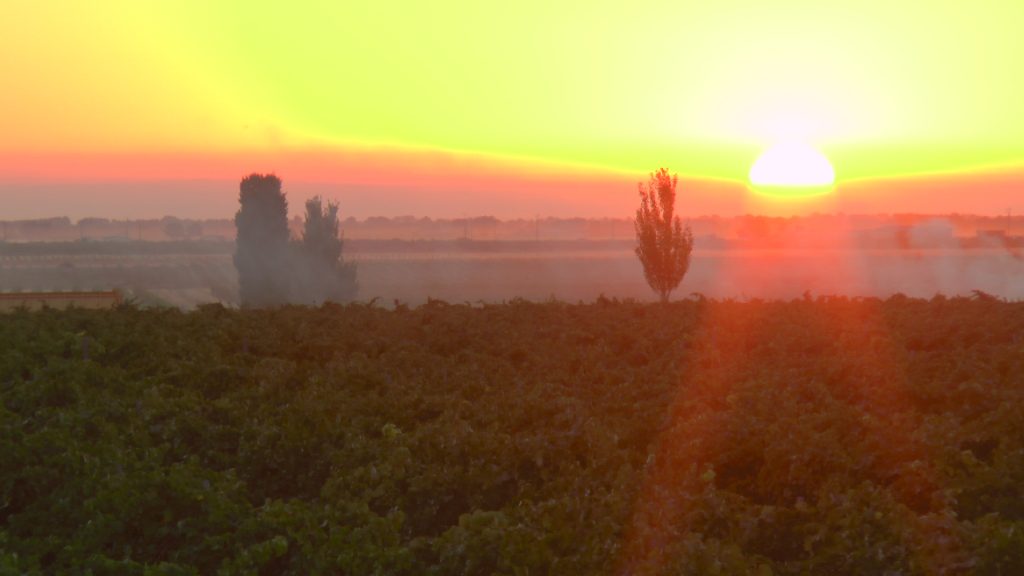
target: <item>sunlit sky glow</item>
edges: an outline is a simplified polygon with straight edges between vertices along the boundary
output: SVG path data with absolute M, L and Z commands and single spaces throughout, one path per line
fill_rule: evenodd
M 662 165 L 690 177 L 744 181 L 755 157 L 778 141 L 798 140 L 823 151 L 835 167 L 837 182 L 1023 165 L 1024 154 L 1024 76 L 1018 72 L 1024 48 L 1024 1 L 996 0 L 962 3 L 877 0 L 842 2 L 728 0 L 631 2 L 527 0 L 511 3 L 463 1 L 415 2 L 211 2 L 192 0 L 141 2 L 90 1 L 57 3 L 11 0 L 2 4 L 0 119 L 0 179 L 17 176 L 26 156 L 81 154 L 116 178 L 116 154 L 207 157 L 357 150 L 364 154 L 464 153 L 535 167 L 535 162 L 626 175 L 635 180 Z M 48 177 L 76 179 L 78 173 L 54 164 Z
M 777 185 L 814 186 L 831 185 L 834 181 L 834 171 L 828 160 L 823 154 L 811 147 L 799 142 L 782 142 L 771 147 L 759 156 L 750 170 L 750 181 L 756 185 Z
M 822 194 L 831 192 L 834 184 L 834 170 L 829 161 L 821 152 L 799 141 L 783 141 L 770 147 L 757 158 L 750 170 L 749 179 L 756 192 L 772 196 L 801 197 Z

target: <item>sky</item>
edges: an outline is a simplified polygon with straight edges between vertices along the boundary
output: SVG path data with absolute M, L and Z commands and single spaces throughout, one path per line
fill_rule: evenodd
M 624 216 L 636 208 L 636 184 L 662 165 L 684 177 L 680 199 L 694 212 L 796 211 L 822 208 L 821 201 L 767 200 L 747 185 L 748 172 L 761 153 L 782 142 L 796 142 L 820 151 L 834 166 L 835 188 L 825 207 L 875 212 L 918 211 L 996 212 L 1013 206 L 1024 194 L 1024 80 L 1019 61 L 1024 51 L 1024 3 L 1017 0 L 942 1 L 666 0 L 634 2 L 539 0 L 497 3 L 462 0 L 414 1 L 64 1 L 6 0 L 0 7 L 0 74 L 0 219 L 52 215 L 231 216 L 239 179 L 250 172 L 277 172 L 296 199 L 319 193 L 350 203 L 359 214 L 453 216 L 473 214 Z M 920 182 L 938 183 L 931 195 Z

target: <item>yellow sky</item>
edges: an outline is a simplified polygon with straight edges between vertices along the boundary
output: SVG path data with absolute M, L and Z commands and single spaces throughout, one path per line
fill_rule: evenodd
M 6 80 L 0 98 L 0 178 L 12 169 L 12 158 L 24 153 L 236 154 L 330 149 L 450 151 L 587 166 L 639 175 L 663 165 L 689 176 L 742 180 L 758 152 L 782 139 L 797 139 L 822 149 L 834 164 L 838 181 L 1022 164 L 1024 154 L 1024 75 L 1019 72 L 1024 46 L 1024 2 L 1009 0 L 958 2 L 869 0 L 842 2 L 724 0 L 716 2 L 662 0 L 643 2 L 529 0 L 499 4 L 470 1 L 396 2 L 83 1 L 45 2 L 9 0 L 0 7 L 0 72 Z

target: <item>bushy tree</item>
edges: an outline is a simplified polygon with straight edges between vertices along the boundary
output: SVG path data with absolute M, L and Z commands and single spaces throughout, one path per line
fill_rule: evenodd
M 186 236 L 186 232 L 184 222 L 178 218 L 171 216 L 165 216 L 161 221 L 164 234 L 168 237 L 174 239 L 178 239 Z
M 295 243 L 295 263 L 297 267 L 293 287 L 293 302 L 314 305 L 321 304 L 326 301 L 342 302 L 351 300 L 355 297 L 357 290 L 355 265 L 342 260 L 343 241 L 339 233 L 338 204 L 330 201 L 325 206 L 318 195 L 305 203 L 306 212 L 302 238 Z
M 287 219 L 287 203 L 280 178 L 272 174 L 263 175 L 254 173 L 241 180 L 239 200 L 240 208 L 235 217 L 237 233 L 236 250 L 234 261 L 238 274 L 240 298 L 243 305 L 259 307 L 279 305 L 288 302 L 289 280 L 289 233 Z
M 692 233 L 688 225 L 684 228 L 674 210 L 676 194 L 677 176 L 670 176 L 667 169 L 661 168 L 658 172 L 652 173 L 646 186 L 641 182 L 638 187 L 641 200 L 634 223 L 637 242 L 635 251 L 643 266 L 645 278 L 652 289 L 658 293 L 662 302 L 667 302 L 671 293 L 680 283 L 688 270 L 693 243 Z

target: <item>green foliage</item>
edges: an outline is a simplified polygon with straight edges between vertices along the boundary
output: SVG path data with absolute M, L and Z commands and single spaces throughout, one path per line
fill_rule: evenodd
M 658 293 L 662 302 L 667 302 L 671 293 L 680 283 L 688 270 L 693 243 L 693 236 L 689 226 L 683 227 L 679 218 L 674 212 L 676 195 L 677 176 L 670 176 L 666 168 L 662 168 L 656 173 L 652 173 L 648 185 L 639 184 L 641 204 L 637 211 L 634 223 L 637 242 L 635 251 L 643 266 L 645 278 L 653 290 Z
M 593 305 L 511 303 L 476 307 L 439 302 L 392 311 L 361 305 L 238 311 L 210 305 L 188 314 L 174 310 L 20 311 L 3 316 L 0 326 L 0 573 L 250 574 L 1016 574 L 1024 568 L 1024 305 L 983 299 L 807 300 L 741 303 L 704 300 L 653 306 L 605 298 Z

